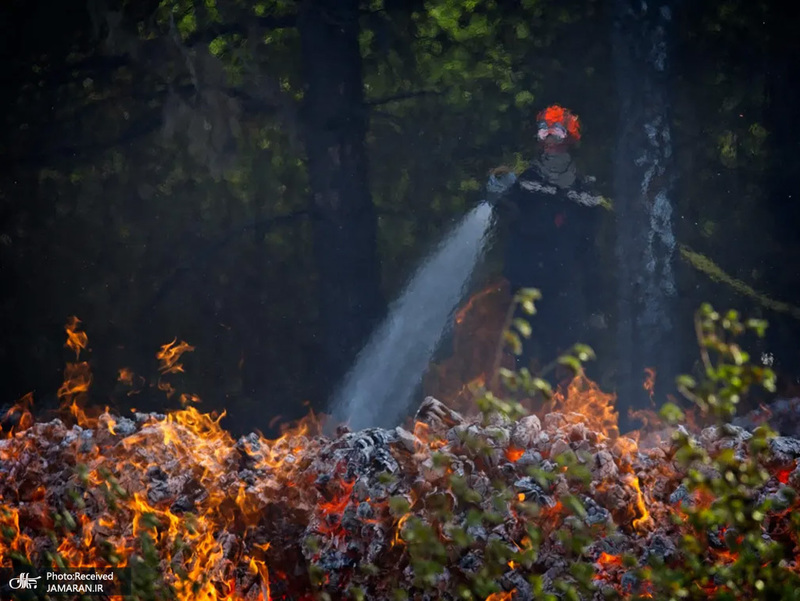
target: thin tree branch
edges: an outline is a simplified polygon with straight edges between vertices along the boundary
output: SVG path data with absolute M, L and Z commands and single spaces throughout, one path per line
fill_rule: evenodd
M 101 143 L 84 146 L 62 146 L 54 148 L 45 153 L 7 158 L 5 163 L 20 166 L 33 166 L 39 168 L 51 164 L 54 160 L 66 157 L 74 158 L 78 156 L 85 158 L 90 157 L 116 146 L 128 143 L 148 135 L 159 129 L 164 121 L 160 111 L 159 111 L 136 122 L 119 136 Z
M 364 101 L 365 106 L 370 107 L 378 106 L 390 103 L 423 96 L 441 96 L 445 92 L 437 90 L 418 90 L 420 91 L 404 92 L 377 99 Z
M 176 268 L 161 284 L 153 297 L 144 307 L 139 321 L 151 313 L 187 275 L 201 267 L 220 251 L 246 232 L 262 227 L 270 229 L 278 226 L 291 224 L 310 215 L 310 210 L 304 209 L 288 214 L 259 218 L 232 228 L 223 236 L 211 244 L 203 251 L 194 255 L 193 259 L 187 264 Z
M 506 333 L 510 328 L 513 321 L 517 306 L 516 298 L 513 298 L 511 304 L 507 310 L 503 323 L 499 339 L 496 345 L 494 358 L 489 379 L 489 390 L 493 391 L 497 390 L 497 383 L 500 369 L 505 351 L 506 345 L 505 339 Z
M 185 45 L 188 47 L 201 43 L 208 43 L 222 35 L 229 35 L 234 34 L 245 35 L 249 32 L 248 24 L 253 24 L 263 30 L 272 30 L 290 28 L 295 27 L 297 22 L 296 15 L 268 16 L 261 16 L 261 17 L 249 15 L 241 19 L 244 24 L 234 23 L 221 24 L 215 27 L 201 31 L 196 32 L 186 37 Z
M 219 239 L 209 244 L 202 252 L 195 254 L 193 258 L 188 264 L 176 268 L 162 283 L 150 302 L 146 304 L 142 313 L 142 317 L 151 313 L 187 275 L 201 267 L 227 246 L 248 231 L 262 227 L 270 229 L 285 225 L 292 225 L 303 218 L 313 218 L 311 210 L 303 209 L 287 214 L 261 218 L 233 227 Z M 411 219 L 416 217 L 413 213 L 388 209 L 377 209 L 378 216 L 385 216 Z

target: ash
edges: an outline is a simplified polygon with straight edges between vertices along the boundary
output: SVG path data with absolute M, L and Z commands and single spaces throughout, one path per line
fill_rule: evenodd
M 133 421 L 104 414 L 92 424 L 69 426 L 59 420 L 35 423 L 0 442 L 0 523 L 14 534 L 0 542 L 0 560 L 4 567 L 21 554 L 36 564 L 56 548 L 69 565 L 111 565 L 113 552 L 123 557 L 142 553 L 141 538 L 146 533 L 160 557 L 165 582 L 173 586 L 177 598 L 259 599 L 311 599 L 321 591 L 336 599 L 351 587 L 359 586 L 368 600 L 389 599 L 399 587 L 413 599 L 456 599 L 456 590 L 481 570 L 492 545 L 523 548 L 530 525 L 540 534 L 541 546 L 529 565 L 508 564 L 499 583 L 509 600 L 533 599 L 529 576 L 539 575 L 550 593 L 558 580 L 569 581 L 573 552 L 564 546 L 565 534 L 588 527 L 595 539 L 581 554 L 596 569 L 594 598 L 636 592 L 642 585 L 617 558 L 631 553 L 641 566 L 650 560 L 679 561 L 680 515 L 687 508 L 710 502 L 689 492 L 682 483 L 685 473 L 675 459 L 674 429 L 661 426 L 636 440 L 593 431 L 580 413 L 552 413 L 519 419 L 465 417 L 429 396 L 419 408 L 413 432 L 403 428 L 342 431 L 332 439 L 303 428 L 270 442 L 256 433 L 234 440 L 208 417 L 189 409 L 176 415 L 138 414 Z M 750 491 L 754 499 L 770 498 L 786 519 L 800 485 L 800 440 L 784 435 L 773 440 L 764 466 L 773 476 L 764 487 Z M 447 564 L 426 590 L 421 589 L 409 553 L 409 523 L 431 525 L 447 551 Z M 731 449 L 739 457 L 747 457 L 751 433 L 745 427 L 711 427 L 695 432 L 680 429 L 712 455 Z M 468 518 L 475 510 L 500 513 L 496 523 L 475 523 Z M 709 533 L 710 548 L 725 549 L 727 533 Z M 587 482 L 570 477 L 564 462 L 591 474 Z M 469 545 L 457 547 L 451 534 L 460 527 L 470 537 Z M 584 511 L 569 511 L 567 499 L 578 499 Z M 181 571 L 196 583 L 194 589 L 181 584 Z M 466 484 L 467 495 L 453 484 L 454 477 Z M 777 517 L 770 522 L 780 531 Z

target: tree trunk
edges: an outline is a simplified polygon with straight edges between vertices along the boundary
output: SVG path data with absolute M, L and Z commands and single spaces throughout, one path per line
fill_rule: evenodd
M 368 169 L 365 148 L 366 122 L 359 43 L 358 0 L 307 0 L 302 6 L 298 21 L 302 50 L 303 70 L 306 84 L 303 111 L 303 129 L 312 197 L 313 239 L 318 275 L 321 339 L 320 380 L 327 390 L 346 372 L 383 310 L 376 240 L 376 217 L 368 186 Z
M 797 134 L 800 129 L 800 115 L 797 109 L 800 99 L 796 78 L 800 65 L 798 56 L 795 27 L 800 14 L 800 7 L 792 4 L 783 9 L 771 11 L 766 24 L 768 38 L 764 66 L 766 81 L 767 103 L 765 117 L 770 156 L 765 174 L 765 188 L 767 192 L 767 206 L 762 208 L 773 216 L 776 225 L 772 233 L 772 260 L 768 277 L 775 292 L 773 296 L 795 302 L 800 296 L 800 280 L 797 276 L 796 266 L 800 260 L 800 244 L 797 239 L 800 228 L 800 141 Z M 770 314 L 768 318 L 770 325 L 768 330 L 766 348 L 774 357 L 774 365 L 778 373 L 783 394 L 796 394 L 800 380 L 800 350 L 797 343 L 799 329 L 796 320 L 777 314 Z
M 642 3 L 637 0 L 615 0 L 614 7 L 613 49 L 619 99 L 620 117 L 614 171 L 615 209 L 617 220 L 618 308 L 618 377 L 617 390 L 622 407 L 642 407 L 649 399 L 642 385 L 647 367 L 657 369 L 659 388 L 672 385 L 681 348 L 675 342 L 675 308 L 677 296 L 675 274 L 676 242 L 673 227 L 673 206 L 671 195 L 674 183 L 667 72 L 668 47 L 671 12 L 667 3 Z

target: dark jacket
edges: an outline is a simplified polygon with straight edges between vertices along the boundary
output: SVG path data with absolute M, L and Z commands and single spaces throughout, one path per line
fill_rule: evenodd
M 568 154 L 564 153 L 554 158 L 546 154 L 514 180 L 513 176 L 492 176 L 487 187 L 503 218 L 510 221 L 504 264 L 504 275 L 509 281 L 513 293 L 522 288 L 539 288 L 543 297 L 537 304 L 537 315 L 530 320 L 533 331 L 532 341 L 526 343 L 525 359 L 543 354 L 547 360 L 578 342 L 591 343 L 601 309 L 599 305 L 597 256 L 595 245 L 598 227 L 603 214 L 604 198 L 589 192 L 589 182 L 576 177 L 574 166 Z

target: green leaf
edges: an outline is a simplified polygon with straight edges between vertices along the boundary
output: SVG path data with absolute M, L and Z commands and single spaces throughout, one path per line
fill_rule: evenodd
M 563 365 L 571 369 L 573 372 L 578 373 L 582 371 L 582 366 L 579 360 L 575 357 L 571 355 L 563 355 L 557 358 L 558 364 Z
M 552 387 L 550 383 L 543 379 L 538 377 L 532 379 L 531 382 L 532 387 L 537 390 L 548 394 L 552 393 Z
M 522 344 L 520 339 L 518 335 L 508 330 L 504 332 L 503 337 L 506 343 L 510 348 L 511 352 L 516 355 L 520 355 L 522 352 Z
M 669 424 L 675 425 L 685 422 L 685 414 L 676 404 L 669 402 L 664 404 L 659 412 L 660 417 Z
M 533 301 L 529 300 L 525 300 L 521 302 L 521 306 L 524 312 L 528 315 L 536 315 L 536 309 Z
M 575 344 L 573 347 L 573 352 L 581 362 L 585 362 L 596 359 L 595 351 L 589 346 L 584 344 Z
M 410 505 L 408 501 L 405 497 L 399 496 L 394 496 L 389 499 L 389 507 L 391 512 L 395 517 L 399 517 L 407 514 L 410 509 Z
M 226 43 L 223 37 L 219 36 L 213 40 L 209 44 L 209 49 L 210 53 L 219 58 L 224 52 L 226 47 Z
M 531 335 L 531 327 L 529 323 L 525 320 L 521 318 L 516 318 L 512 321 L 512 325 L 518 330 L 520 334 L 523 338 L 528 339 Z
M 529 106 L 535 102 L 535 98 L 533 94 L 527 90 L 523 90 L 515 95 L 515 103 L 517 107 L 522 108 Z

